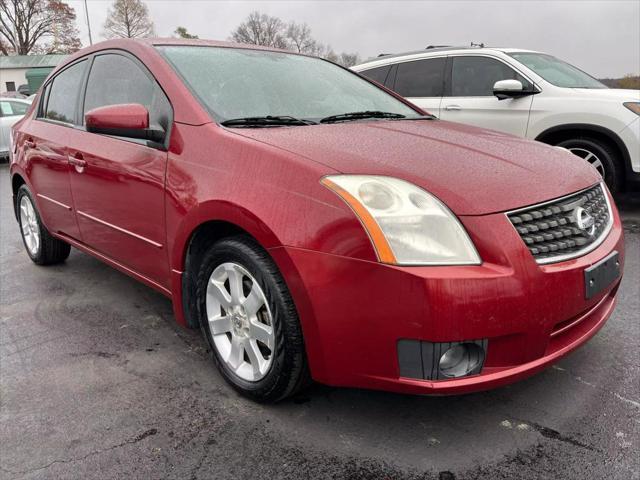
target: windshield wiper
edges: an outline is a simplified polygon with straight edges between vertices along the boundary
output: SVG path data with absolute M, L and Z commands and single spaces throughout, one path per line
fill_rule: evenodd
M 381 118 L 396 119 L 405 118 L 406 116 L 402 114 L 389 112 L 377 111 L 360 111 L 358 112 L 353 112 L 328 116 L 321 119 L 319 123 L 329 123 L 355 120 L 371 118 Z
M 282 126 L 294 126 L 313 125 L 317 123 L 311 120 L 299 119 L 291 116 L 267 116 L 242 117 L 226 120 L 220 123 L 224 126 L 235 127 L 259 127 Z

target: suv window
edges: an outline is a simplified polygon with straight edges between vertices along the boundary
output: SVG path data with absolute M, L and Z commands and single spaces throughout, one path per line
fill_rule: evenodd
M 438 97 L 443 95 L 443 77 L 446 58 L 438 58 L 421 60 L 402 63 L 398 64 L 394 90 L 399 94 L 405 97 Z
M 364 76 L 379 83 L 380 84 L 384 85 L 390 70 L 391 70 L 391 65 L 384 66 L 375 68 L 360 72 Z
M 13 116 L 24 115 L 28 109 L 30 105 L 24 103 L 2 100 L 4 101 L 0 101 L 0 112 L 1 116 Z
M 168 117 L 170 110 L 170 105 L 163 92 L 152 78 L 148 75 L 130 58 L 117 54 L 103 54 L 95 57 L 89 76 L 84 104 L 83 114 L 95 108 L 109 105 L 133 103 L 141 104 L 148 109 L 150 124 L 160 124 L 166 130 L 168 126 Z
M 452 96 L 460 96 L 464 97 L 477 96 L 493 96 L 493 86 L 497 81 L 511 79 L 519 80 L 523 85 L 525 90 L 532 90 L 532 84 L 510 67 L 499 60 L 487 57 L 475 56 L 471 57 L 453 57 L 452 78 Z
M 76 109 L 78 92 L 81 90 L 81 84 L 87 62 L 84 60 L 62 71 L 62 72 L 55 76 L 49 88 L 49 93 L 44 116 L 45 118 L 72 124 L 76 123 Z

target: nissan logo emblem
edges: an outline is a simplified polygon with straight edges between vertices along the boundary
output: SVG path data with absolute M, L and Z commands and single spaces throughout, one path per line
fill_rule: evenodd
M 581 207 L 577 207 L 574 211 L 574 215 L 575 221 L 579 229 L 586 233 L 590 237 L 594 235 L 596 227 L 594 218 L 588 211 Z

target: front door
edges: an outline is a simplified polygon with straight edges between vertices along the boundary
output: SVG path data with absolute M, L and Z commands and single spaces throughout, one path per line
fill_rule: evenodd
M 521 81 L 526 90 L 531 90 L 534 85 L 509 66 L 497 59 L 484 56 L 452 56 L 451 61 L 451 71 L 450 86 L 445 93 L 440 108 L 440 119 L 501 131 L 522 137 L 526 135 L 528 120 L 533 98 L 533 95 L 500 100 L 493 95 L 493 86 L 498 80 L 515 79 Z
M 59 73 L 44 87 L 34 119 L 27 121 L 21 129 L 24 139 L 21 143 L 30 168 L 27 173 L 34 190 L 35 200 L 44 223 L 51 232 L 64 234 L 80 240 L 80 235 L 76 219 L 70 185 L 69 168 L 66 145 L 70 134 L 78 122 L 77 107 L 82 83 L 88 64 L 88 60 L 82 60 L 66 68 Z
M 169 274 L 164 211 L 167 152 L 142 140 L 89 133 L 82 129 L 77 129 L 69 135 L 69 159 L 72 164 L 71 183 L 78 221 L 84 242 L 92 248 L 166 288 L 169 284 Z M 102 53 L 95 56 L 89 74 L 83 108 L 83 114 L 96 107 L 116 104 L 137 103 L 146 107 L 150 114 L 150 124 L 159 123 L 168 128 L 171 117 L 171 107 L 164 94 L 148 71 L 132 57 L 122 53 Z

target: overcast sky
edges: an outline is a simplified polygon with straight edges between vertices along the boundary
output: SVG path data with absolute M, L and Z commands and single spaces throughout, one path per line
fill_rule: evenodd
M 227 40 L 232 30 L 252 11 L 256 10 L 290 21 L 307 23 L 318 41 L 331 45 L 335 51 L 358 52 L 362 58 L 423 48 L 430 44 L 445 45 L 468 45 L 470 41 L 483 42 L 487 45 L 516 47 L 547 52 L 572 63 L 597 77 L 619 77 L 628 73 L 640 74 L 640 0 L 607 0 L 589 1 L 571 0 L 523 1 L 517 0 L 485 1 L 481 0 L 415 1 L 301 1 L 146 0 L 158 36 L 172 36 L 176 26 L 183 26 L 201 38 Z M 102 39 L 103 25 L 111 0 L 87 0 L 94 41 Z M 68 1 L 76 10 L 83 43 L 88 44 L 83 0 Z

